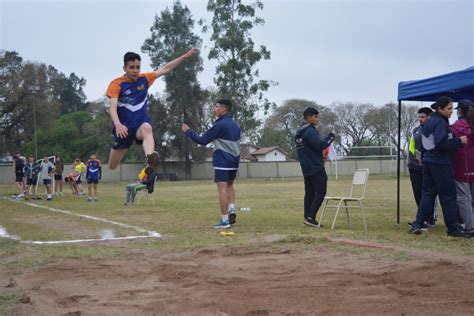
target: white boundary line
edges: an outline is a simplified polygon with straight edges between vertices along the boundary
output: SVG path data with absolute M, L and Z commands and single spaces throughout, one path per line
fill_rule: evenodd
M 35 244 L 52 244 L 71 243 L 92 242 L 99 241 L 122 240 L 129 240 L 147 238 L 160 238 L 162 235 L 155 231 L 149 231 L 140 227 L 106 219 L 96 217 L 87 215 L 80 214 L 69 211 L 54 208 L 35 204 L 27 202 L 22 202 L 17 200 L 13 200 L 5 197 L 1 197 L 2 199 L 13 202 L 21 203 L 30 206 L 45 209 L 52 212 L 62 213 L 63 214 L 80 217 L 88 219 L 102 222 L 123 227 L 133 229 L 138 232 L 148 234 L 144 236 L 134 236 L 118 237 L 98 239 L 67 240 L 61 241 L 22 241 L 18 238 L 5 237 L 10 239 L 18 240 L 22 243 Z

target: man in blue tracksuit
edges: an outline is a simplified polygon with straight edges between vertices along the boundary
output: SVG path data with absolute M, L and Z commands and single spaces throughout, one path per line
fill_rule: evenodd
M 218 118 L 212 127 L 201 136 L 192 130 L 185 124 L 182 125 L 182 130 L 188 138 L 201 145 L 206 145 L 213 141 L 214 146 L 213 159 L 213 165 L 215 172 L 215 180 L 219 194 L 219 200 L 221 212 L 221 221 L 217 224 L 213 226 L 218 229 L 226 229 L 236 222 L 235 203 L 235 191 L 233 185 L 234 180 L 236 177 L 239 166 L 240 156 L 240 126 L 235 122 L 230 113 L 232 105 L 231 101 L 226 99 L 221 99 L 216 102 L 214 109 L 214 115 Z
M 332 132 L 322 141 L 316 127 L 319 122 L 319 112 L 314 108 L 308 107 L 303 114 L 306 123 L 308 124 L 297 130 L 295 137 L 296 148 L 302 171 L 304 178 L 305 189 L 304 204 L 304 224 L 313 227 L 323 227 L 316 220 L 316 214 L 322 203 L 326 194 L 327 188 L 327 176 L 325 171 L 323 155 L 323 149 L 328 148 L 333 141 L 335 136 Z
M 452 150 L 460 147 L 467 142 L 467 137 L 453 138 L 449 125 L 449 118 L 452 114 L 453 110 L 452 100 L 448 97 L 440 97 L 432 107 L 435 111 L 427 122 L 422 128 L 422 141 L 424 152 L 422 159 L 423 176 L 422 193 L 422 197 L 415 221 L 412 225 L 410 232 L 416 235 L 421 234 L 423 225 L 433 211 L 436 193 L 439 197 L 448 236 L 457 237 L 471 237 L 458 228 L 458 217 L 456 195 L 456 189 L 451 159 Z

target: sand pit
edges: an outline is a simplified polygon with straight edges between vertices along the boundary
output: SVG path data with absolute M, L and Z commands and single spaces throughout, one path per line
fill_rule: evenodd
M 431 314 L 438 315 L 471 315 L 474 310 L 473 284 L 474 270 L 468 260 L 453 260 L 415 255 L 401 260 L 386 254 L 389 250 L 358 252 L 336 249 L 330 245 L 323 245 L 311 250 L 289 244 L 277 245 L 262 244 L 261 246 L 230 248 L 209 248 L 179 253 L 136 253 L 125 259 L 112 259 L 70 260 L 45 266 L 10 278 L 9 287 L 24 293 L 22 301 L 13 308 L 13 315 L 172 315 L 260 315 L 293 314 L 303 315 L 318 314 L 338 315 L 345 314 L 373 315 L 380 314 L 407 315 Z

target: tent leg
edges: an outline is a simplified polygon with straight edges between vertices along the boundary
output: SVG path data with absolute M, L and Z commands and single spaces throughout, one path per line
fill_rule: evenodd
M 400 165 L 401 145 L 401 101 L 399 101 L 398 106 L 398 127 L 397 144 L 398 148 L 397 153 L 397 224 L 400 224 Z

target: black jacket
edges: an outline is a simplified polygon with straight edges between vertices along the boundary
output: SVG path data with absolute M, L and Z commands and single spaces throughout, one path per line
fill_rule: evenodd
M 297 130 L 295 137 L 295 142 L 298 156 L 302 170 L 303 176 L 306 177 L 311 176 L 324 169 L 323 150 L 331 144 L 335 137 L 331 132 L 324 140 L 321 140 L 319 133 L 314 126 L 308 124 Z

